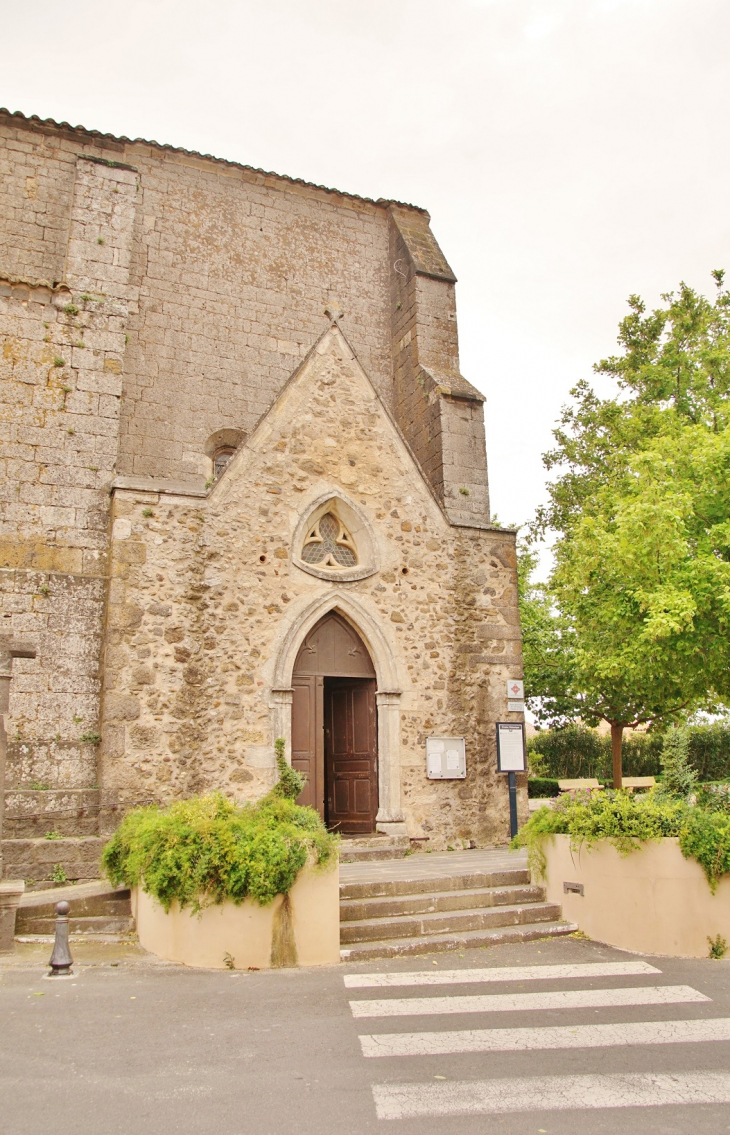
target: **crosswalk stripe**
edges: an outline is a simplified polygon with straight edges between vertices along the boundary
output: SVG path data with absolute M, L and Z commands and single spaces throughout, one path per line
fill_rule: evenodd
M 392 1120 L 418 1117 L 578 1109 L 590 1109 L 698 1104 L 730 1104 L 730 1074 L 722 1072 L 695 1072 L 691 1073 L 644 1073 L 530 1077 L 514 1077 L 491 1080 L 454 1082 L 441 1084 L 426 1083 L 378 1084 L 372 1088 L 378 1118 Z
M 709 997 L 687 986 L 652 986 L 632 988 L 549 991 L 473 996 L 377 999 L 350 1002 L 351 1010 L 355 1018 L 372 1017 L 418 1016 L 481 1012 L 536 1011 L 552 1009 L 609 1007 L 710 1001 Z
M 567 1049 L 730 1041 L 730 1018 L 716 1018 L 707 1020 L 685 1020 L 549 1027 L 361 1035 L 359 1039 L 364 1057 L 370 1058 L 555 1049 Z
M 554 965 L 539 965 L 514 967 L 390 973 L 344 974 L 344 983 L 347 988 L 364 988 L 496 982 L 569 979 L 611 976 L 624 976 L 656 974 L 662 972 L 644 961 L 614 963 L 585 963 Z

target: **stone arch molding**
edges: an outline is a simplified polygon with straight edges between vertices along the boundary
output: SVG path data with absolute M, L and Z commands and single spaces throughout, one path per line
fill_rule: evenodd
M 392 648 L 377 621 L 364 606 L 345 592 L 334 591 L 311 602 L 302 609 L 289 625 L 280 643 L 274 666 L 273 685 L 271 692 L 272 722 L 275 737 L 285 737 L 287 759 L 291 764 L 291 719 L 293 692 L 291 685 L 293 670 L 299 650 L 305 638 L 321 618 L 333 611 L 341 615 L 359 634 L 369 651 L 377 675 L 378 739 L 378 773 L 379 805 L 376 820 L 376 829 L 393 835 L 406 835 L 406 828 L 401 807 L 400 724 L 400 708 L 401 690 L 398 678 L 399 669 Z
M 357 581 L 376 573 L 379 567 L 377 546 L 368 520 L 359 507 L 338 491 L 330 491 L 311 501 L 303 512 L 293 534 L 291 560 L 296 567 L 310 575 L 336 583 Z M 354 543 L 358 560 L 357 565 L 349 569 L 323 568 L 302 561 L 301 551 L 309 529 L 327 512 L 335 513 L 348 531 Z
M 397 663 L 391 647 L 380 627 L 363 605 L 347 593 L 335 590 L 308 603 L 287 630 L 280 645 L 274 672 L 274 688 L 290 688 L 294 665 L 300 648 L 307 635 L 321 618 L 334 610 L 343 616 L 359 634 L 369 651 L 375 667 L 379 691 L 400 692 Z

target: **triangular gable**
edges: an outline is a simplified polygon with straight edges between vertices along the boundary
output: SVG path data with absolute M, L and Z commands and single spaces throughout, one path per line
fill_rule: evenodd
M 253 430 L 241 444 L 221 476 L 210 489 L 209 496 L 216 502 L 224 500 L 256 454 L 264 452 L 270 439 L 281 431 L 282 419 L 287 419 L 295 404 L 310 387 L 320 383 L 348 391 L 351 396 L 356 394 L 358 388 L 377 413 L 401 461 L 411 468 L 441 516 L 448 522 L 440 502 L 394 418 L 359 361 L 351 345 L 342 331 L 337 319 L 333 319 L 330 327 L 326 329 L 294 371 L 267 411 L 260 417 Z

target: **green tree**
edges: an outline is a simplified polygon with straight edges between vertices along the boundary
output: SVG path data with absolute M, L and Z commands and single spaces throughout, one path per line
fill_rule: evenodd
M 714 274 L 718 290 L 714 304 L 683 285 L 678 294 L 664 296 L 664 307 L 647 315 L 643 303 L 632 296 L 630 314 L 621 324 L 619 339 L 624 354 L 601 362 L 595 370 L 618 381 L 619 395 L 602 400 L 584 383 L 574 390 L 575 405 L 565 410 L 556 437 L 557 447 L 544 457 L 547 468 L 559 470 L 549 489 L 550 501 L 538 516 L 532 537 L 552 529 L 557 535 L 554 570 L 547 591 L 555 606 L 553 634 L 558 620 L 569 627 L 571 638 L 560 632 L 560 642 L 570 641 L 570 689 L 580 692 L 580 716 L 590 724 L 605 719 L 611 726 L 615 786 L 620 786 L 622 735 L 626 726 L 670 721 L 699 706 L 711 707 L 717 697 L 729 697 L 730 547 L 730 432 L 728 428 L 730 357 L 730 300 L 720 272 Z
M 575 659 L 575 634 L 572 621 L 558 610 L 548 585 L 534 580 L 538 557 L 537 551 L 526 540 L 518 540 L 518 588 L 526 703 L 538 722 L 561 727 L 581 717 L 585 700 L 576 684 Z

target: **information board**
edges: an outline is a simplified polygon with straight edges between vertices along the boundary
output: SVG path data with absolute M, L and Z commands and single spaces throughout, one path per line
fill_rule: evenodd
M 498 772 L 526 772 L 526 752 L 524 732 L 524 725 L 520 723 L 508 723 L 496 723 L 498 764 Z
M 430 737 L 426 739 L 427 779 L 462 779 L 466 777 L 465 747 L 465 738 L 443 737 Z

